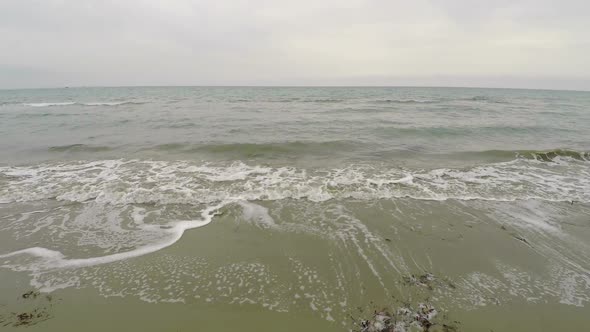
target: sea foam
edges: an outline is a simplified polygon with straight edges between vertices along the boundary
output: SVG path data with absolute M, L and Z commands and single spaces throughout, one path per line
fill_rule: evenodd
M 237 201 L 296 199 L 304 199 L 317 202 L 326 200 L 351 198 L 365 200 L 407 198 L 426 200 L 468 200 L 509 201 L 535 199 L 543 201 L 590 202 L 590 162 L 566 157 L 557 157 L 549 163 L 533 159 L 517 159 L 512 161 L 465 168 L 413 169 L 351 165 L 334 169 L 305 169 L 293 167 L 274 167 L 236 162 L 229 164 L 215 164 L 178 161 L 105 160 L 88 162 L 74 162 L 28 166 L 10 166 L 0 167 L 0 178 L 5 182 L 0 191 L 0 202 L 27 202 L 48 199 L 76 202 L 96 201 L 100 203 L 117 204 L 149 203 L 166 204 L 208 204 L 226 200 Z
M 40 247 L 33 247 L 12 252 L 6 254 L 0 255 L 0 259 L 7 259 L 15 256 L 26 255 L 32 256 L 38 259 L 26 264 L 21 263 L 13 265 L 9 262 L 1 266 L 18 271 L 25 271 L 36 272 L 67 268 L 77 268 L 105 264 L 140 256 L 155 252 L 170 246 L 178 241 L 186 230 L 197 228 L 209 224 L 216 213 L 216 211 L 227 203 L 224 202 L 219 204 L 210 206 L 203 210 L 201 214 L 201 219 L 197 220 L 192 220 L 174 221 L 169 223 L 164 227 L 157 225 L 142 225 L 143 228 L 156 228 L 161 232 L 166 233 L 167 237 L 159 241 L 145 245 L 139 247 L 129 251 L 102 256 L 86 258 L 67 258 L 62 252 Z

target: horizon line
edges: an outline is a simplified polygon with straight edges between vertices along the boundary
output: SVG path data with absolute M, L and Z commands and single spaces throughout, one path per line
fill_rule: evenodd
M 507 87 L 466 86 L 452 86 L 420 85 L 257 85 L 253 84 L 251 85 L 115 85 L 111 86 L 105 85 L 82 85 L 54 87 L 34 87 L 12 88 L 0 88 L 0 91 L 33 90 L 49 90 L 72 89 L 112 88 L 428 88 L 451 89 L 485 89 L 508 90 L 521 90 L 544 91 L 582 92 L 590 92 L 590 89 L 586 90 L 572 89 L 546 88 Z

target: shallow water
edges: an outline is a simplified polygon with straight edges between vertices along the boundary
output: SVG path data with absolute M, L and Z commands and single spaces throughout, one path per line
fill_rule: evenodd
M 590 278 L 590 155 L 590 93 L 522 90 L 415 88 L 100 88 L 0 91 L 0 325 L 9 328 L 22 323 L 14 313 L 36 310 L 39 317 L 24 321 L 29 328 L 55 331 L 89 329 L 193 330 L 197 327 L 216 330 L 358 330 L 360 320 L 370 318 L 375 310 L 408 308 L 411 312 L 424 303 L 436 307 L 435 328 L 450 325 L 460 330 L 531 331 L 581 328 L 589 324 Z M 32 288 L 44 292 L 34 299 L 20 297 Z

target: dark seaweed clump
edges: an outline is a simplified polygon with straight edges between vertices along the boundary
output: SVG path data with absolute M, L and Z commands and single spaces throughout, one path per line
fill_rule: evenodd
M 0 326 L 6 327 L 10 326 L 14 327 L 31 326 L 47 320 L 53 317 L 50 311 L 53 305 L 54 300 L 52 296 L 48 294 L 44 296 L 39 292 L 35 290 L 30 290 L 20 295 L 18 301 L 15 305 L 19 307 L 19 310 L 15 312 L 5 312 L 7 305 L 0 306 L 4 309 L 0 311 Z
M 355 319 L 351 313 L 351 317 L 354 325 L 353 332 L 401 332 L 412 331 L 445 332 L 454 332 L 458 331 L 458 321 L 451 321 L 446 313 L 432 304 L 430 298 L 435 289 L 444 289 L 451 291 L 456 289 L 455 284 L 450 280 L 446 278 L 441 279 L 437 278 L 432 273 L 427 272 L 417 275 L 413 274 L 405 276 L 401 279 L 402 284 L 406 286 L 410 290 L 410 294 L 415 294 L 408 299 L 401 301 L 393 297 L 394 304 L 388 308 L 377 310 L 369 309 L 369 315 L 359 306 L 359 316 L 364 319 Z M 372 302 L 370 308 L 375 308 Z M 365 318 L 371 315 L 369 319 Z
M 458 332 L 457 321 L 451 322 L 442 322 L 435 319 L 439 312 L 430 304 L 421 303 L 415 308 L 408 304 L 399 308 L 392 313 L 386 309 L 375 311 L 370 319 L 358 321 L 355 332 L 404 332 L 410 330 L 414 331 L 416 330 L 432 332 Z

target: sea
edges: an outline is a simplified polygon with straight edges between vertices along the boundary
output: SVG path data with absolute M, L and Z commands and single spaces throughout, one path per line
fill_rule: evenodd
M 590 92 L 467 88 L 375 87 L 103 87 L 83 88 L 0 90 L 0 328 L 52 331 L 581 331 L 590 325 Z

